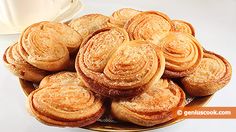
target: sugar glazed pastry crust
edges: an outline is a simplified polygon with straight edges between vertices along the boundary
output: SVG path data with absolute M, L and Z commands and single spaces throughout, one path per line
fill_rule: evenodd
M 63 126 L 77 127 L 81 127 L 86 126 L 95 122 L 101 117 L 104 112 L 103 102 L 100 96 L 94 94 L 83 87 L 79 86 L 74 86 L 70 85 L 68 86 L 64 86 L 40 88 L 32 92 L 28 97 L 28 101 L 27 101 L 29 112 L 37 119 L 43 123 L 50 125 Z
M 63 72 L 60 72 L 53 74 L 47 76 L 43 78 L 39 85 L 39 88 L 53 86 L 66 86 L 70 85 L 77 86 L 84 86 L 84 85 L 81 79 L 80 80 L 80 76 L 75 72 L 61 71 Z
M 111 107 L 112 115 L 118 119 L 121 120 L 131 122 L 138 125 L 145 126 L 152 126 L 166 122 L 174 118 L 172 113 L 174 108 L 184 106 L 185 102 L 185 94 L 181 88 L 173 82 L 171 80 L 165 79 L 160 79 L 160 80 L 153 83 L 145 92 L 140 95 L 128 100 L 113 100 L 112 103 Z
M 73 20 L 69 23 L 69 26 L 78 32 L 82 37 L 84 39 L 90 34 L 96 31 L 97 30 L 104 28 L 108 26 L 109 17 L 105 16 L 101 14 L 88 14 Z
M 164 76 L 170 78 L 176 78 L 183 77 L 189 75 L 194 72 L 199 65 L 202 59 L 203 55 L 203 51 L 202 47 L 198 41 L 191 35 L 186 33 L 176 32 L 170 32 L 166 37 L 162 39 L 158 45 L 159 48 L 163 51 L 166 61 Z
M 232 69 L 230 64 L 226 59 L 219 55 L 209 51 L 205 51 L 203 59 L 200 65 L 194 73 L 188 76 L 183 78 L 181 81 L 183 84 L 186 90 L 190 95 L 195 96 L 205 96 L 213 94 L 217 91 L 224 87 L 230 81 L 232 74 Z
M 42 80 L 48 73 L 45 71 L 37 68 L 31 65 L 24 60 L 20 54 L 18 50 L 18 43 L 15 44 L 10 46 L 6 49 L 6 50 L 3 57 L 3 60 L 6 66 L 9 70 L 10 71 L 15 75 L 22 79 L 34 82 L 38 82 Z
M 178 32 L 182 32 L 191 34 L 191 35 L 195 36 L 195 31 L 192 25 L 189 23 L 185 21 L 181 20 L 172 20 L 172 22 L 174 26 L 174 31 Z
M 126 23 L 124 27 L 127 31 L 131 40 L 135 40 L 140 39 L 149 41 L 155 44 L 158 44 L 160 40 L 164 37 L 172 30 L 173 30 L 173 26 L 171 21 L 169 17 L 166 15 L 160 12 L 154 11 L 145 11 L 147 12 L 142 12 L 132 18 Z
M 119 27 L 123 28 L 126 22 L 130 19 L 136 15 L 142 11 L 140 11 L 130 8 L 123 8 L 121 9 L 120 9 L 114 12 L 113 13 L 109 20 L 110 23 Z
M 19 42 L 19 51 L 21 55 L 24 59 L 25 60 L 32 65 L 40 69 L 51 71 L 55 71 L 62 70 L 66 67 L 69 61 L 69 52 L 66 46 L 66 45 L 63 44 L 61 40 L 57 39 L 59 35 L 54 33 L 58 32 L 54 29 L 61 24 L 54 27 L 53 25 L 56 23 L 48 22 L 39 22 L 41 23 L 37 23 L 30 26 L 21 34 Z
M 102 29 L 90 35 L 81 49 L 76 59 L 76 69 L 82 78 L 84 83 L 88 87 L 93 91 L 107 97 L 118 98 L 132 97 L 143 92 L 151 80 L 156 79 L 158 80 L 162 75 L 164 70 L 165 60 L 163 55 L 161 51 L 156 48 L 151 44 L 144 41 L 132 41 L 128 42 L 128 36 L 125 30 L 118 28 L 114 27 L 112 28 L 108 28 Z

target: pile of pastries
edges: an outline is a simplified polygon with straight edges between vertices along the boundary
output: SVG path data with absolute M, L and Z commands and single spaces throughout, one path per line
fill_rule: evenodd
M 46 21 L 31 25 L 24 30 L 21 34 L 18 42 L 10 46 L 6 49 L 3 59 L 6 65 L 11 72 L 20 78 L 34 83 L 39 84 L 37 89 L 30 93 L 28 97 L 27 106 L 31 114 L 40 121 L 49 125 L 77 127 L 81 127 L 89 125 L 95 122 L 109 109 L 113 118 L 122 121 L 130 122 L 142 126 L 153 126 L 173 119 L 173 111 L 176 107 L 185 107 L 185 95 L 186 93 L 192 96 L 205 96 L 213 94 L 217 91 L 222 88 L 230 81 L 232 72 L 230 63 L 223 57 L 215 53 L 205 50 L 195 37 L 195 31 L 193 27 L 190 23 L 180 20 L 172 20 L 167 15 L 157 11 L 140 11 L 128 8 L 124 8 L 116 11 L 110 16 L 106 16 L 101 14 L 90 14 L 79 17 L 66 24 Z

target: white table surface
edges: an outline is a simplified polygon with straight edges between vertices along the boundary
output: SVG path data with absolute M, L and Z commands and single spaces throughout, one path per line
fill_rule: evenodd
M 208 105 L 209 106 L 236 106 L 236 81 L 234 69 L 236 65 L 236 0 L 176 0 L 178 1 L 170 0 L 129 0 L 82 0 L 84 7 L 82 11 L 78 16 L 89 13 L 102 13 L 108 15 L 110 15 L 112 11 L 124 7 L 131 7 L 140 10 L 157 10 L 166 13 L 173 19 L 182 19 L 191 22 L 196 30 L 196 37 L 204 47 L 222 55 L 229 60 L 233 68 L 233 76 L 231 82 L 223 89 L 216 93 Z M 9 72 L 4 66 L 2 60 L 0 60 L 0 132 L 12 132 L 16 131 L 21 132 L 32 132 L 36 131 L 51 132 L 68 132 L 87 131 L 79 128 L 61 128 L 51 127 L 41 124 L 27 113 L 25 106 L 26 97 L 25 96 L 20 88 L 18 79 Z M 153 130 L 163 132 L 182 131 L 189 131 L 193 132 L 212 131 L 218 132 L 225 131 L 234 131 L 236 128 L 236 120 L 220 119 L 209 120 L 203 119 L 188 119 L 174 125 L 159 129 Z M 0 37 L 0 53 L 1 59 L 6 48 L 11 44 L 17 41 L 18 35 L 4 35 Z

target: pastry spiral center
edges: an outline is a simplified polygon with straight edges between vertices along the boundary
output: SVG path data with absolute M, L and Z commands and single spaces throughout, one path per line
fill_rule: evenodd
M 121 104 L 128 108 L 129 109 L 138 112 L 159 112 L 168 111 L 174 107 L 176 107 L 180 101 L 181 95 L 178 90 L 169 86 L 170 85 L 168 81 L 163 79 L 162 79 L 157 82 L 153 82 L 155 83 L 149 88 L 144 93 L 139 96 L 135 97 L 129 101 L 121 101 Z
M 102 32 L 92 37 L 87 43 L 88 47 L 84 54 L 84 55 L 86 58 L 84 62 L 85 62 L 85 64 L 90 70 L 98 72 L 102 72 L 106 65 L 110 57 L 114 52 L 120 44 L 122 44 L 125 39 L 121 33 L 115 30 L 109 30 L 111 31 Z
M 167 35 L 172 28 L 172 26 L 170 22 L 168 17 L 161 13 L 155 12 L 144 12 L 135 16 L 131 19 L 129 21 L 125 26 L 126 29 L 129 34 L 130 38 L 133 40 L 137 39 L 141 39 L 150 41 L 155 44 L 158 44 L 161 39 Z
M 79 87 L 77 88 L 63 88 L 59 89 L 57 88 L 53 88 L 47 89 L 47 92 L 44 92 L 44 90 L 42 90 L 35 94 L 36 98 L 39 98 L 36 100 L 41 100 L 42 103 L 51 107 L 65 111 L 75 111 L 86 108 L 93 104 L 94 100 L 94 98 L 92 94 L 88 91 L 83 88 Z
M 158 45 L 162 50 L 166 59 L 166 69 L 170 69 L 174 71 L 183 71 L 188 69 L 195 65 L 196 63 L 202 55 L 202 51 L 201 46 L 193 39 L 195 38 L 190 37 L 190 35 L 183 33 L 171 33 L 163 39 Z
M 52 37 L 47 33 L 41 31 L 35 32 L 37 31 L 34 31 L 30 33 L 28 39 L 32 45 L 31 46 L 31 55 L 33 56 L 37 56 L 38 60 L 45 60 L 49 61 L 51 60 L 55 60 L 55 58 L 61 58 L 65 55 L 61 53 L 66 53 L 65 48 L 55 48 L 55 44 L 56 45 L 60 47 L 62 44 L 57 42 L 55 38 Z M 51 54 L 52 53 L 54 54 Z
M 158 59 L 155 50 L 149 45 L 142 45 L 135 47 L 131 45 L 125 45 L 121 47 L 117 50 L 117 51 L 112 57 L 109 61 L 104 71 L 104 73 L 106 76 L 110 81 L 114 81 L 115 85 L 122 85 L 126 84 L 126 86 L 130 86 L 141 83 L 146 83 L 153 77 L 157 70 L 158 64 Z
M 195 72 L 191 75 L 188 77 L 195 79 L 192 81 L 201 83 L 208 82 L 210 80 L 214 81 L 219 79 L 223 77 L 224 76 L 226 72 L 226 68 L 224 62 L 218 58 L 216 57 L 212 57 L 214 58 L 203 58 L 203 61 L 202 59 L 201 63 Z
M 164 19 L 160 16 L 152 15 L 150 15 L 145 17 L 141 20 L 139 24 L 136 28 L 138 29 L 137 32 L 137 37 L 139 38 L 143 38 L 145 40 L 151 39 L 152 40 L 159 39 L 163 37 L 162 35 L 166 33 L 168 33 L 171 28 L 170 24 Z M 154 38 L 157 37 L 159 38 Z

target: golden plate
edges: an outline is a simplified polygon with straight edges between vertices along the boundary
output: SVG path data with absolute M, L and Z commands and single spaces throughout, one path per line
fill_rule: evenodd
M 86 129 L 98 131 L 114 131 L 112 132 L 119 131 L 131 132 L 136 131 L 144 131 L 156 129 L 166 127 L 181 121 L 185 119 L 174 119 L 165 123 L 157 125 L 150 127 L 144 127 L 133 124 L 130 123 L 117 121 L 112 119 L 109 113 L 109 111 L 106 112 L 108 113 L 103 115 L 105 116 L 103 117 L 95 123 L 91 125 L 84 127 L 84 129 Z M 207 104 L 213 96 L 212 94 L 211 96 L 201 97 L 196 98 L 188 97 L 187 98 L 187 106 L 203 106 Z M 37 84 L 34 84 L 31 82 L 20 79 L 19 79 L 21 87 L 26 95 L 28 96 L 29 94 L 37 88 Z

